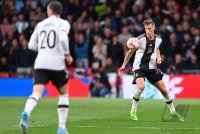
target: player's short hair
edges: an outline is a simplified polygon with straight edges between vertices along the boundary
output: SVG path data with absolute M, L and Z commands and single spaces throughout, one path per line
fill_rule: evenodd
M 151 24 L 155 26 L 155 23 L 152 19 L 148 19 L 143 21 L 143 25 L 147 25 Z
M 55 15 L 56 14 L 61 15 L 63 10 L 63 8 L 62 4 L 58 1 L 51 1 L 51 3 L 50 1 L 48 5 L 49 7 L 52 11 Z

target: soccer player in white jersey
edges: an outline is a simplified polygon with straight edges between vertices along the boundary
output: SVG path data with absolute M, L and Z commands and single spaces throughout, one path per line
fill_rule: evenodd
M 145 78 L 159 90 L 162 94 L 166 103 L 168 106 L 170 110 L 171 115 L 175 117 L 180 121 L 184 121 L 183 117 L 177 113 L 175 109 L 171 98 L 170 97 L 168 92 L 162 79 L 163 75 L 160 69 L 157 68 L 157 64 L 161 64 L 161 59 L 160 54 L 159 47 L 162 41 L 161 37 L 155 34 L 155 23 L 150 19 L 148 19 L 143 22 L 145 30 L 145 34 L 141 35 L 136 38 L 139 40 L 139 44 L 140 44 L 138 48 L 136 46 L 132 48 L 128 51 L 126 55 L 123 63 L 119 71 L 119 74 L 122 75 L 124 71 L 125 67 L 132 55 L 136 52 L 134 61 L 133 65 L 134 77 L 133 84 L 137 84 L 137 89 L 134 93 L 133 95 L 133 99 L 131 111 L 130 113 L 131 119 L 135 121 L 138 120 L 137 113 L 137 108 L 138 102 L 143 91 L 145 87 Z
M 34 81 L 34 85 L 32 94 L 29 97 L 26 102 L 24 110 L 22 113 L 20 123 L 21 129 L 23 134 L 27 133 L 28 123 L 29 118 L 32 111 L 35 107 L 41 98 L 45 88 L 45 85 L 51 80 L 52 82 L 57 88 L 60 94 L 59 97 L 57 112 L 58 112 L 58 117 L 59 125 L 57 134 L 69 134 L 66 128 L 66 124 L 68 113 L 69 102 L 67 88 L 67 80 L 65 71 L 66 69 L 66 64 L 70 65 L 74 61 L 70 54 L 69 50 L 69 46 L 68 35 L 70 29 L 70 25 L 67 21 L 60 18 L 63 8 L 61 3 L 57 1 L 51 1 L 47 7 L 47 12 L 48 18 L 37 24 L 29 42 L 28 47 L 30 49 L 38 52 L 34 67 L 35 72 Z

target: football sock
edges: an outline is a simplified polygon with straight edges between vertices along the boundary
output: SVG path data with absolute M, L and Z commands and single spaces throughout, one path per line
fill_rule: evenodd
M 163 95 L 165 102 L 169 108 L 170 109 L 170 113 L 175 113 L 176 112 L 173 102 L 168 93 L 164 94 Z
M 29 117 L 32 111 L 36 106 L 38 101 L 40 100 L 41 96 L 40 95 L 36 93 L 32 93 L 32 95 L 30 95 L 26 102 L 25 108 L 24 111 L 28 113 Z
M 68 94 L 64 94 L 59 96 L 58 109 L 57 108 L 58 113 L 59 127 L 60 128 L 65 129 L 66 128 L 66 124 L 68 113 L 69 101 Z
M 133 111 L 137 111 L 137 107 L 139 99 L 140 99 L 140 95 L 142 94 L 142 90 L 141 90 L 137 88 L 137 90 L 135 90 L 133 97 L 132 107 L 131 110 Z

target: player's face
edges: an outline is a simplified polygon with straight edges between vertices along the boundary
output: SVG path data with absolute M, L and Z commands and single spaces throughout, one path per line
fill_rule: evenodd
M 147 25 L 143 26 L 145 27 L 145 31 L 148 38 L 150 38 L 150 39 L 154 37 L 155 26 L 152 24 Z

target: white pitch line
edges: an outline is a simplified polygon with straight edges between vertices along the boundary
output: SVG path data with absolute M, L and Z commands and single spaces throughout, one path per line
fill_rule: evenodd
M 153 130 L 160 130 L 165 131 L 180 130 L 200 130 L 200 128 L 198 127 L 183 127 L 185 126 L 181 127 L 170 127 L 166 126 L 160 127 L 150 127 L 146 126 L 148 127 L 143 126 L 145 127 L 141 127 L 135 126 L 136 127 L 132 126 L 118 126 L 114 127 L 110 126 L 94 126 L 90 125 L 88 126 L 70 126 L 68 127 L 79 128 L 114 128 L 129 129 L 138 129 Z M 54 126 L 48 126 L 42 125 L 38 125 L 36 126 L 29 126 L 32 127 L 56 127 Z M 19 127 L 19 125 L 12 125 L 12 127 Z
M 166 127 L 168 126 L 164 127 L 166 126 L 160 127 L 140 127 L 128 126 L 130 127 L 122 126 L 118 126 L 116 127 L 118 128 L 127 129 L 141 129 L 156 130 L 200 130 L 200 128 L 196 127 Z M 117 128 L 115 127 L 105 126 L 69 126 L 72 127 L 87 128 Z
M 126 128 L 131 129 L 155 129 L 159 130 L 162 128 L 158 127 L 128 127 L 120 126 L 122 127 L 118 126 L 117 125 L 117 128 L 121 128 L 128 129 Z M 104 126 L 72 126 L 70 127 L 74 127 L 87 128 L 116 128 L 116 127 Z

